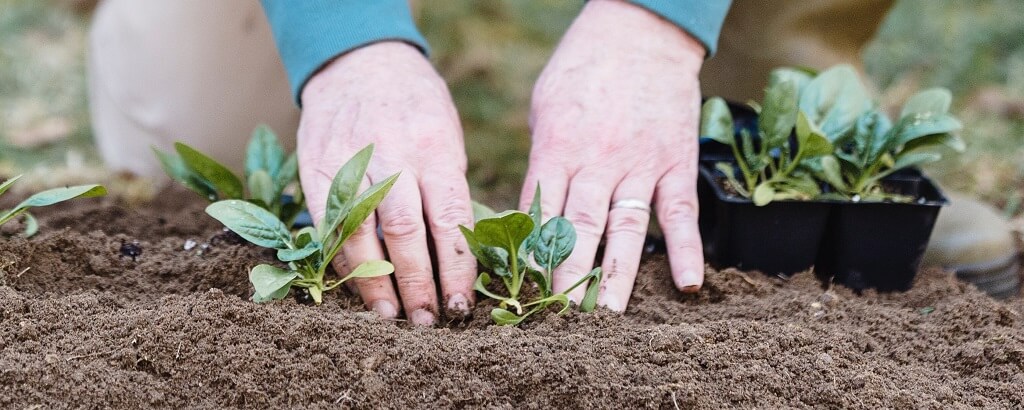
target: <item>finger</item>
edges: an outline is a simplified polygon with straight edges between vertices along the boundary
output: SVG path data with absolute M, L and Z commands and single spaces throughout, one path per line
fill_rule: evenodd
M 562 292 L 592 270 L 597 250 L 604 230 L 614 183 L 608 183 L 607 178 L 602 178 L 596 174 L 581 173 L 572 179 L 565 208 L 564 215 L 575 227 L 577 234 L 576 246 L 569 257 L 553 274 L 553 291 Z M 586 291 L 582 285 L 569 294 L 570 299 L 578 302 Z
M 568 190 L 569 176 L 564 168 L 544 159 L 532 156 L 522 190 L 519 205 L 519 210 L 528 211 L 533 201 L 538 183 L 541 188 L 541 198 L 542 220 L 545 220 L 553 216 L 562 214 Z
M 655 207 L 660 225 L 665 235 L 666 245 L 674 283 L 679 290 L 685 293 L 698 292 L 704 280 L 704 262 L 698 224 L 698 206 L 696 190 L 696 167 L 695 160 L 691 163 L 678 165 L 672 168 L 659 182 L 656 189 Z
M 464 316 L 468 315 L 474 302 L 475 294 L 473 287 L 475 281 L 477 264 L 458 226 L 472 227 L 473 217 L 468 186 L 464 174 L 456 170 L 451 171 L 432 176 L 428 181 L 421 181 L 420 186 L 431 236 L 433 237 L 439 270 L 439 277 L 443 298 L 447 311 Z
M 431 326 L 436 322 L 437 312 L 437 299 L 430 258 L 426 240 L 426 230 L 421 196 L 416 181 L 416 175 L 407 170 L 396 182 L 377 210 L 377 215 L 389 255 L 395 267 L 395 277 L 406 315 L 413 324 Z
M 631 207 L 614 207 L 618 201 L 637 201 L 637 204 L 650 204 L 654 191 L 654 182 L 649 178 L 627 177 L 618 186 L 612 198 L 612 207 L 609 212 L 606 234 L 606 243 L 602 265 L 603 276 L 598 304 L 619 312 L 625 311 L 637 274 L 650 219 L 650 209 L 638 209 Z
M 377 224 L 375 216 L 371 214 L 367 219 L 348 239 L 343 246 L 342 253 L 345 257 L 336 257 L 332 262 L 338 274 L 347 274 L 353 268 L 367 261 L 384 260 L 385 256 L 378 237 L 376 228 Z M 398 317 L 400 302 L 392 284 L 390 275 L 370 278 L 355 278 L 350 281 L 357 289 L 359 295 L 367 307 L 375 311 L 383 318 L 391 319 Z M 368 180 L 364 180 L 360 189 L 365 190 L 370 185 Z

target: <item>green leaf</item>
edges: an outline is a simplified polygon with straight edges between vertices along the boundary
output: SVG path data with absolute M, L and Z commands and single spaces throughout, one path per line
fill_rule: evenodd
M 553 302 L 562 305 L 557 314 L 563 314 L 569 309 L 570 303 L 568 296 L 563 293 L 559 293 L 525 304 L 524 307 L 535 306 L 539 306 L 540 310 L 550 306 Z M 529 312 L 533 314 L 533 311 Z
M 274 132 L 267 125 L 259 125 L 254 130 L 246 151 L 245 168 L 245 177 L 250 178 L 256 171 L 264 171 L 272 180 L 277 176 L 281 167 L 285 160 L 285 153 L 283 148 Z
M 918 138 L 911 141 L 904 145 L 901 151 L 904 152 L 925 148 L 929 148 L 941 146 L 945 146 L 957 152 L 963 153 L 967 148 L 963 140 L 954 134 L 948 133 L 943 133 Z
M 254 293 L 252 297 L 252 301 L 256 303 L 262 303 L 271 301 L 284 299 L 287 296 L 291 286 L 286 286 L 281 288 L 277 291 L 267 296 L 259 295 L 258 293 Z
M 796 87 L 798 97 L 801 92 L 813 78 L 813 74 L 809 72 L 805 69 L 789 67 L 782 67 L 772 71 L 769 76 L 768 86 L 769 88 L 776 84 L 788 81 L 792 82 Z
M 7 191 L 16 181 L 22 177 L 22 175 L 17 175 L 8 179 L 0 185 L 0 195 L 1 195 Z
M 318 243 L 312 243 L 307 246 L 296 249 L 277 249 L 277 259 L 283 262 L 289 262 L 302 260 L 322 250 Z
M 474 230 L 477 241 L 484 246 L 499 247 L 511 251 L 518 250 L 523 241 L 530 235 L 534 226 L 532 218 L 523 212 L 515 211 L 507 211 L 490 218 L 481 220 L 477 222 Z
M 894 171 L 910 167 L 916 166 L 941 160 L 942 156 L 941 154 L 932 152 L 908 152 L 899 156 L 890 170 Z
M 217 194 L 215 188 L 207 181 L 199 175 L 192 171 L 178 155 L 165 153 L 153 147 L 152 149 L 159 160 L 164 171 L 169 177 L 208 200 L 213 201 L 217 200 Z
M 222 199 L 240 199 L 244 198 L 244 190 L 242 182 L 229 170 L 218 162 L 185 144 L 179 142 L 175 144 L 175 148 L 178 154 L 188 168 L 209 182 L 217 191 Z
M 474 200 L 471 200 L 471 204 L 474 217 L 474 222 L 482 219 L 492 217 L 497 213 L 489 207 Z
M 796 126 L 798 142 L 803 153 L 804 158 L 808 158 L 831 154 L 834 149 L 833 145 L 817 127 L 807 119 L 806 115 L 802 111 L 798 113 L 798 118 Z
M 497 295 L 491 292 L 487 288 L 491 282 L 491 278 L 489 274 L 485 272 L 481 272 L 478 276 L 474 284 L 474 289 L 484 295 L 492 299 L 503 301 L 507 300 L 508 298 Z
M 103 186 L 94 184 L 74 186 L 50 189 L 34 194 L 17 205 L 14 209 L 48 206 L 76 198 L 86 198 L 104 196 L 107 192 Z
M 376 209 L 391 189 L 400 174 L 395 174 L 381 182 L 373 185 L 353 200 L 354 204 L 348 212 L 344 219 L 342 226 L 342 230 L 339 240 L 343 243 L 348 239 L 369 216 L 373 214 Z
M 38 232 L 38 222 L 34 216 L 27 212 L 23 212 L 22 216 L 24 220 L 24 229 L 22 235 L 26 238 L 30 237 L 34 235 Z
M 307 247 L 310 244 L 315 242 L 316 237 L 316 229 L 312 227 L 307 226 L 299 230 L 295 235 L 295 246 L 299 248 Z
M 526 317 L 520 317 L 509 311 L 505 309 L 499 308 L 494 308 L 491 312 L 491 316 L 494 321 L 497 325 L 508 326 L 514 326 L 519 324 Z
M 354 206 L 353 201 L 356 197 L 374 150 L 372 143 L 359 151 L 338 170 L 332 182 L 327 201 L 325 217 L 321 225 L 323 229 L 321 233 L 322 240 L 335 231 L 341 223 L 347 219 L 347 215 Z
M 530 234 L 522 244 L 519 253 L 528 254 L 534 249 L 539 239 L 542 219 L 541 200 L 541 189 L 540 184 L 538 181 L 533 198 L 528 214 L 533 219 L 533 228 Z
M 276 176 L 273 177 L 275 190 L 275 195 L 279 197 L 290 184 L 298 180 L 298 166 L 297 157 L 294 153 L 287 157 L 287 158 L 281 166 Z M 297 195 L 294 200 L 301 205 L 301 196 Z
M 478 253 L 474 254 L 480 263 L 491 270 L 500 277 L 508 277 L 512 275 L 510 267 L 510 253 L 503 248 L 490 246 L 481 246 Z
M 849 134 L 861 114 L 870 109 L 872 103 L 867 91 L 861 82 L 857 73 L 851 66 L 843 64 L 835 66 L 821 73 L 807 84 L 802 91 L 799 100 L 799 107 L 801 111 L 805 112 L 811 122 L 817 124 L 828 139 L 833 142 L 840 141 Z
M 901 118 L 917 114 L 923 114 L 930 113 L 935 115 L 949 112 L 952 100 L 952 95 L 948 89 L 942 88 L 933 88 L 918 93 L 911 97 L 904 105 L 901 112 Z
M 543 297 L 550 296 L 552 292 L 551 283 L 548 279 L 547 275 L 535 269 L 528 267 L 526 271 L 528 276 L 532 281 L 536 283 Z
M 541 227 L 538 241 L 533 254 L 534 259 L 538 265 L 542 266 L 549 273 L 566 260 L 573 250 L 576 242 L 577 237 L 576 232 L 571 222 L 565 218 L 560 216 L 552 218 Z
M 282 288 L 288 288 L 292 280 L 302 278 L 299 273 L 292 271 L 265 264 L 261 264 L 254 267 L 250 272 L 249 277 L 256 294 L 264 298 L 278 294 Z
M 581 301 L 579 307 L 582 312 L 591 312 L 595 310 L 600 289 L 600 285 L 602 280 L 602 272 L 601 267 L 597 267 L 588 275 L 593 277 L 592 278 L 587 286 L 586 292 L 584 297 Z
M 243 238 L 259 246 L 278 249 L 288 248 L 291 243 L 291 237 L 288 228 L 274 215 L 266 210 L 248 202 L 239 200 L 224 200 L 213 203 L 206 208 L 207 213 Z
M 774 198 L 776 193 L 774 188 L 769 183 L 765 182 L 757 186 L 753 194 L 752 198 L 755 205 L 759 206 L 763 206 L 769 204 Z
M 718 97 L 714 97 L 707 100 L 702 107 L 701 113 L 700 136 L 709 138 L 723 144 L 730 145 L 735 145 L 735 133 L 733 119 L 728 107 L 725 101 Z
M 251 197 L 262 201 L 268 209 L 276 204 L 278 199 L 275 187 L 270 175 L 265 170 L 256 170 L 248 177 L 247 181 Z
M 829 156 L 820 157 L 821 175 L 826 182 L 833 186 L 836 190 L 844 192 L 849 189 L 842 177 L 841 167 L 836 157 L 829 155 Z
M 0 225 L 27 211 L 30 208 L 47 206 L 72 199 L 77 198 L 85 198 L 102 196 L 106 194 L 106 190 L 103 186 L 97 185 L 81 185 L 77 186 L 50 189 L 35 194 L 26 199 L 4 214 L 0 215 Z
M 394 266 L 389 262 L 381 260 L 371 260 L 363 263 L 359 265 L 349 274 L 342 280 L 347 280 L 351 278 L 369 278 L 389 275 L 395 271 Z
M 759 130 L 762 135 L 762 142 L 770 148 L 779 147 L 787 143 L 797 120 L 797 92 L 795 83 L 790 80 L 774 84 L 766 89 L 763 108 L 758 120 Z
M 893 147 L 902 146 L 920 138 L 932 135 L 951 133 L 962 128 L 962 124 L 954 117 L 948 114 L 926 114 L 914 114 L 908 117 L 904 117 L 899 121 L 894 129 L 894 140 Z

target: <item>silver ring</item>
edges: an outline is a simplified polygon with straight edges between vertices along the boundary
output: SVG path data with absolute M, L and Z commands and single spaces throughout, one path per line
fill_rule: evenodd
M 651 213 L 651 207 L 649 201 L 642 200 L 640 199 L 630 198 L 628 199 L 623 199 L 616 201 L 611 205 L 610 209 L 633 209 L 643 211 L 647 213 Z

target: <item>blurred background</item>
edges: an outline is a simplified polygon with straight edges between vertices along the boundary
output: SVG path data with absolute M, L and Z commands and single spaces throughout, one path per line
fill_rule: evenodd
M 955 109 L 965 124 L 963 135 L 969 151 L 928 169 L 946 187 L 975 194 L 1020 222 L 1024 204 L 1024 0 L 898 0 L 863 55 L 865 69 L 880 91 L 883 104 L 897 104 L 922 87 L 945 86 L 956 95 Z M 533 83 L 560 37 L 580 8 L 580 2 L 558 0 L 494 1 L 449 0 L 433 2 L 418 10 L 419 25 L 433 47 L 433 60 L 450 86 L 463 120 L 470 163 L 469 178 L 476 198 L 499 207 L 514 207 L 526 165 L 530 136 L 526 120 Z M 114 183 L 114 191 L 132 199 L 151 195 L 152 185 L 104 170 L 93 146 L 88 113 L 84 56 L 91 1 L 0 0 L 0 176 L 27 173 L 22 189 L 87 181 Z

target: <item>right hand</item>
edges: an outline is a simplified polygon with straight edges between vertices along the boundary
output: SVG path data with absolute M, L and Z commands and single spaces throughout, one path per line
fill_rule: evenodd
M 473 220 L 468 186 L 465 177 L 467 163 L 459 119 L 446 85 L 423 55 L 414 47 L 402 42 L 380 42 L 348 52 L 327 65 L 309 80 L 302 92 L 303 109 L 298 134 L 298 155 L 302 185 L 314 220 L 321 221 L 325 213 L 325 205 L 333 177 L 349 158 L 368 144 L 375 144 L 375 153 L 370 163 L 363 189 L 398 172 L 402 174 L 377 210 L 343 246 L 344 264 L 337 258 L 333 263 L 341 275 L 365 261 L 385 259 L 385 255 L 378 239 L 376 227 L 379 221 L 389 256 L 396 269 L 397 295 L 389 276 L 353 280 L 365 305 L 387 319 L 397 317 L 399 306 L 404 306 L 406 316 L 414 325 L 436 324 L 438 313 L 437 293 L 427 241 L 434 240 L 440 275 L 441 294 L 448 311 L 465 315 L 473 305 L 476 262 L 458 228 L 459 224 L 471 227 Z

